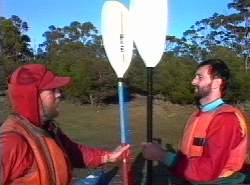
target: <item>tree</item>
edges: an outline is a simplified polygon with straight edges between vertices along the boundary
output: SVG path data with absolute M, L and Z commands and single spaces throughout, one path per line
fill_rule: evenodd
M 214 47 L 208 58 L 219 58 L 225 61 L 228 65 L 230 69 L 231 73 L 231 79 L 228 91 L 226 98 L 228 101 L 235 102 L 242 102 L 250 99 L 250 96 L 248 92 L 250 87 L 250 76 L 245 70 L 244 62 L 244 58 L 238 56 L 236 52 L 232 49 L 227 48 L 219 46 L 218 47 Z
M 3 17 L 0 17 L 0 70 L 3 75 L 4 73 L 4 78 L 0 79 L 1 80 L 0 84 L 1 88 L 6 88 L 6 87 L 7 77 L 18 65 L 31 61 L 33 56 L 32 51 L 32 50 L 29 45 L 30 39 L 27 35 L 23 34 L 28 30 L 28 25 L 27 23 L 22 21 L 18 16 L 13 15 L 10 19 L 7 19 Z
M 69 26 L 66 26 L 62 28 L 58 28 L 53 25 L 49 26 L 49 30 L 45 32 L 44 31 L 43 37 L 45 37 L 45 41 L 41 44 L 39 46 L 39 53 L 45 54 L 49 54 L 54 51 L 53 50 L 58 48 L 58 46 L 65 44 L 74 42 L 75 43 L 80 43 L 86 46 L 89 46 L 95 44 L 95 41 L 97 37 L 97 31 L 93 24 L 89 22 L 82 23 L 82 24 L 76 21 L 72 21 Z
M 124 76 L 126 83 L 127 84 L 128 84 L 130 88 L 132 93 L 144 94 L 145 96 L 146 92 L 146 77 L 147 79 L 146 72 L 146 68 L 144 63 L 139 54 L 137 50 L 135 50 L 132 59 L 130 66 Z
M 191 81 L 193 77 L 195 71 L 195 67 L 197 63 L 193 60 L 189 58 L 179 57 L 172 55 L 165 54 L 163 58 L 161 63 L 157 66 L 156 71 L 155 77 L 154 82 L 155 80 L 155 92 L 162 95 L 166 97 L 166 99 L 174 103 L 186 104 L 193 103 L 194 101 L 194 97 L 193 88 L 191 84 Z
M 250 4 L 249 0 L 233 0 L 233 2 L 228 4 L 228 8 L 234 9 L 233 13 L 229 15 L 224 15 L 215 13 L 210 17 L 196 22 L 195 25 L 191 26 L 191 29 L 184 32 L 184 39 L 193 45 L 199 50 L 203 49 L 210 53 L 213 47 L 218 46 L 222 46 L 230 48 L 236 52 L 239 55 L 245 58 L 245 69 L 248 69 L 250 50 L 250 40 L 249 36 L 250 30 Z

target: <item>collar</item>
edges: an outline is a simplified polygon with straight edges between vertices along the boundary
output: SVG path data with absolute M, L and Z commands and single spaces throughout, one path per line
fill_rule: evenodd
M 221 99 L 218 99 L 210 103 L 203 105 L 200 106 L 200 110 L 203 112 L 213 111 L 214 110 L 220 106 L 226 103 Z

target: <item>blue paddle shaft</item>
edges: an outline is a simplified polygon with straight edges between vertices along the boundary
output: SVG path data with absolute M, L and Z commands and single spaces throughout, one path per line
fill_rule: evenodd
M 120 123 L 121 143 L 126 144 L 131 144 L 132 140 L 131 136 L 131 132 L 129 116 L 128 106 L 128 102 L 127 99 L 129 98 L 125 96 L 128 96 L 127 89 L 124 87 L 123 82 L 119 81 L 118 84 L 118 93 L 119 99 L 120 117 Z

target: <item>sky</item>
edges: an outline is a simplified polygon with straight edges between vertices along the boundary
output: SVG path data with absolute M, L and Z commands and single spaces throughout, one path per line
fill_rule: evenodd
M 11 15 L 18 15 L 22 20 L 28 22 L 29 30 L 27 33 L 31 40 L 31 48 L 37 49 L 38 45 L 44 41 L 42 34 L 47 31 L 49 26 L 53 25 L 61 28 L 69 25 L 73 21 L 79 21 L 80 23 L 87 22 L 92 22 L 97 28 L 100 34 L 101 32 L 100 28 L 101 16 L 101 10 L 105 0 L 0 0 L 0 16 L 10 19 Z M 226 5 L 234 0 L 169 0 L 168 25 L 168 35 L 172 35 L 180 38 L 183 32 L 190 28 L 197 21 L 212 16 L 216 12 L 226 15 L 230 14 L 230 11 Z M 119 0 L 126 5 L 129 5 L 129 0 Z

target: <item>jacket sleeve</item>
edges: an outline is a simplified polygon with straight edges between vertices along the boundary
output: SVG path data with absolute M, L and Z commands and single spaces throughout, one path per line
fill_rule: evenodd
M 204 150 L 202 157 L 194 157 L 188 158 L 184 155 L 182 155 L 175 168 L 174 173 L 178 176 L 190 181 L 198 181 L 202 182 L 214 180 L 218 177 L 224 166 L 231 150 L 237 146 L 240 142 L 242 140 L 240 124 L 237 117 L 232 113 L 222 113 L 224 114 L 217 115 L 212 121 L 208 129 L 207 135 L 208 145 Z
M 104 156 L 105 156 L 111 153 L 111 152 L 103 150 L 104 149 L 90 147 L 86 145 L 77 143 L 73 141 L 65 134 L 59 129 L 57 134 L 60 140 L 60 141 L 64 148 L 66 152 L 67 153 L 73 167 L 77 168 L 90 167 L 97 167 L 103 164 L 104 162 L 103 160 Z
M 0 135 L 0 185 L 3 185 L 8 184 L 12 181 L 17 178 L 25 175 L 32 166 L 35 160 L 34 161 L 34 156 L 32 151 L 25 139 L 20 135 L 16 133 L 6 133 Z

